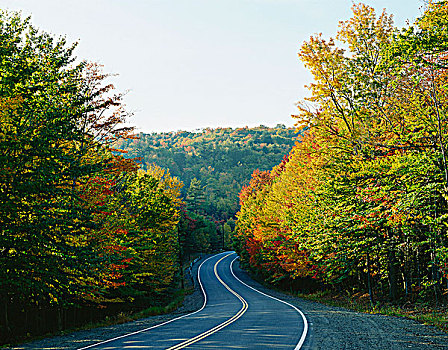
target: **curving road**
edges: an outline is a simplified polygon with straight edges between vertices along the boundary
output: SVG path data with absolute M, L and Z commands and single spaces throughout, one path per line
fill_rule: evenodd
M 81 349 L 165 349 L 174 350 L 187 348 L 194 349 L 301 349 L 306 338 L 308 327 L 306 319 L 302 312 L 290 304 L 262 293 L 249 286 L 237 278 L 233 272 L 232 266 L 237 257 L 235 253 L 228 252 L 215 255 L 204 261 L 198 271 L 198 279 L 205 297 L 204 306 L 198 311 L 158 325 L 153 327 L 95 344 Z

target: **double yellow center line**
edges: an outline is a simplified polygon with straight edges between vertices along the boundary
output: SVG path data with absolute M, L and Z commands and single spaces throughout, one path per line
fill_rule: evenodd
M 246 312 L 248 308 L 248 304 L 245 299 L 241 297 L 238 293 L 231 289 L 220 277 L 217 271 L 217 267 L 220 262 L 227 257 L 234 253 L 231 253 L 226 255 L 217 261 L 214 266 L 214 273 L 219 281 L 228 291 L 234 295 L 240 300 L 242 304 L 242 308 L 238 312 L 238 313 L 233 316 L 229 319 L 214 327 L 194 337 L 174 346 L 167 349 L 168 350 L 175 350 L 182 349 L 207 337 L 219 331 L 230 324 L 234 322 L 238 319 Z

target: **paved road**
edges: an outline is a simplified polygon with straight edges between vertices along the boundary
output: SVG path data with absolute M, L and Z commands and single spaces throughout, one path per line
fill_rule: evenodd
M 232 264 L 236 257 L 235 253 L 220 253 L 204 261 L 199 270 L 199 279 L 206 297 L 203 308 L 196 312 L 148 329 L 90 346 L 81 349 L 165 349 L 175 350 L 187 348 L 192 349 L 300 349 L 306 337 L 308 326 L 305 316 L 298 309 L 291 305 L 261 293 L 237 279 L 232 270 Z

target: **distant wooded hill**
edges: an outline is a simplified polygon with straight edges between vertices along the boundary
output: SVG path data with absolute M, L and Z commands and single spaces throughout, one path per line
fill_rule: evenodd
M 218 220 L 227 220 L 233 217 L 239 208 L 238 195 L 243 185 L 247 184 L 254 169 L 269 170 L 280 162 L 296 142 L 298 134 L 294 128 L 288 128 L 283 125 L 278 125 L 274 128 L 262 126 L 251 128 L 220 128 L 214 129 L 208 128 L 192 132 L 184 131 L 165 133 L 138 134 L 139 139 L 131 139 L 121 140 L 116 147 L 128 151 L 127 157 L 141 157 L 144 169 L 154 163 L 161 167 L 168 168 L 173 176 L 178 177 L 185 184 L 183 192 L 185 198 L 193 178 L 199 179 L 205 195 L 200 210 L 205 214 Z

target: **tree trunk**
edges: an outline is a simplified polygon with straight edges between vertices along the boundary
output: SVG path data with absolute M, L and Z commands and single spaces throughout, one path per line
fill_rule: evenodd
M 63 330 L 62 313 L 63 313 L 62 308 L 58 306 L 57 309 L 57 327 L 58 331 L 62 331 Z
M 409 262 L 410 260 L 409 237 L 407 237 L 406 240 L 406 244 L 404 254 L 404 266 L 403 277 L 404 285 L 405 295 L 408 300 L 409 297 L 409 282 L 410 278 L 412 275 L 412 270 Z
M 372 286 L 371 275 L 370 256 L 368 252 L 367 254 L 366 260 L 367 268 L 367 274 L 368 290 L 371 306 L 373 309 L 374 302 Z
M 433 251 L 431 253 L 431 258 L 433 262 L 431 269 L 431 278 L 432 276 L 434 294 L 436 305 L 440 304 L 439 303 L 439 274 L 438 270 L 439 270 L 436 259 L 436 255 L 434 251 L 435 250 L 433 247 Z
M 8 299 L 6 298 L 2 301 L 1 305 L 2 305 L 0 324 L 4 330 L 5 334 L 4 335 L 6 339 L 7 337 L 11 330 L 10 329 L 8 315 Z
M 183 254 L 183 249 L 180 237 L 179 230 L 180 229 L 176 229 L 177 236 L 178 250 L 178 255 L 180 279 L 180 285 L 181 289 L 184 289 L 185 288 L 184 281 L 184 272 L 183 263 L 184 259 Z
M 395 251 L 391 249 L 389 252 L 389 296 L 392 301 L 394 301 L 398 299 L 398 271 L 397 260 L 395 255 Z

